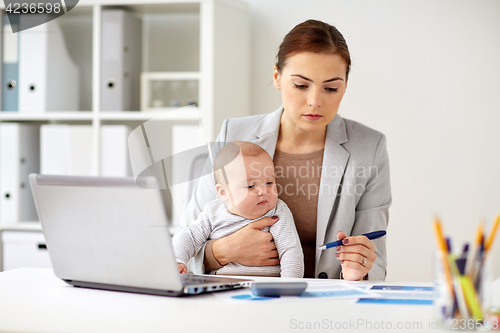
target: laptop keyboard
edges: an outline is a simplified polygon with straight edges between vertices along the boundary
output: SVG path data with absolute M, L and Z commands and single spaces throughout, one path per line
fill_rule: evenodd
M 244 287 L 248 287 L 254 281 L 250 280 L 243 280 L 219 277 L 220 276 L 193 275 L 195 274 L 179 274 L 184 287 L 184 294 L 198 294 L 207 291 L 207 292 L 214 291 L 233 289 Z
M 214 278 L 203 276 L 194 275 L 186 274 L 180 274 L 181 280 L 184 285 L 194 285 L 207 283 L 220 282 L 220 278 Z

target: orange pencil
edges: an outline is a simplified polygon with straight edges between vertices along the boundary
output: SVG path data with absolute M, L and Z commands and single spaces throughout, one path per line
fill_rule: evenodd
M 433 223 L 435 235 L 438 247 L 441 253 L 441 258 L 446 280 L 450 294 L 453 298 L 455 294 L 452 281 L 451 271 L 447 260 L 448 256 L 448 251 L 445 239 L 444 240 L 441 224 L 438 218 L 435 218 L 434 225 Z
M 484 234 L 484 221 L 480 221 L 480 222 L 477 229 L 476 234 L 476 245 L 478 248 L 483 240 Z
M 493 242 L 500 223 L 500 213 L 496 218 L 493 224 L 492 229 L 485 242 L 485 251 L 488 252 L 491 247 Z
M 480 251 L 481 245 L 484 241 L 484 222 L 482 221 L 481 220 L 477 227 L 475 239 L 475 251 L 471 259 L 468 263 L 467 271 L 469 276 L 470 276 L 473 280 L 476 273 L 477 275 L 478 263 L 479 265 L 478 258 L 479 254 L 480 256 Z

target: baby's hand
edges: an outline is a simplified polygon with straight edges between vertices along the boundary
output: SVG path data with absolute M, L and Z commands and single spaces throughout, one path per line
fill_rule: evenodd
M 180 263 L 177 263 L 179 273 L 183 274 L 187 273 L 187 268 L 184 264 Z

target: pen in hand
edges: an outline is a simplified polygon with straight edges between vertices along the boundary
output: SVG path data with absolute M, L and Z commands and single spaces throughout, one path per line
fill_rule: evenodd
M 380 230 L 378 231 L 371 232 L 367 233 L 361 235 L 366 237 L 371 240 L 379 238 L 387 234 L 385 230 Z M 342 246 L 343 244 L 342 240 L 338 240 L 338 241 L 327 243 L 318 247 L 321 251 L 322 250 L 328 249 L 333 247 Z

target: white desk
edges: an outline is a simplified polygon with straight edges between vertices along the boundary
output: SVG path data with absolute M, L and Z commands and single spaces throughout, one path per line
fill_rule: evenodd
M 304 299 L 299 302 L 276 305 L 257 301 L 233 305 L 221 300 L 213 294 L 176 298 L 77 288 L 68 285 L 54 276 L 51 269 L 30 269 L 24 268 L 0 272 L 0 331 L 45 332 L 250 332 L 281 332 L 314 331 L 310 329 L 299 329 L 300 324 L 328 321 L 344 323 L 356 323 L 360 320 L 373 323 L 392 323 L 394 331 L 417 331 L 416 329 L 402 330 L 395 329 L 397 323 L 421 323 L 422 327 L 419 332 L 437 332 L 428 326 L 432 321 L 432 306 L 386 305 L 366 305 L 352 304 L 352 300 Z M 343 331 L 368 332 L 370 328 L 359 324 L 356 329 L 345 329 L 325 328 L 319 330 L 324 332 Z M 416 282 L 414 285 L 430 285 Z

